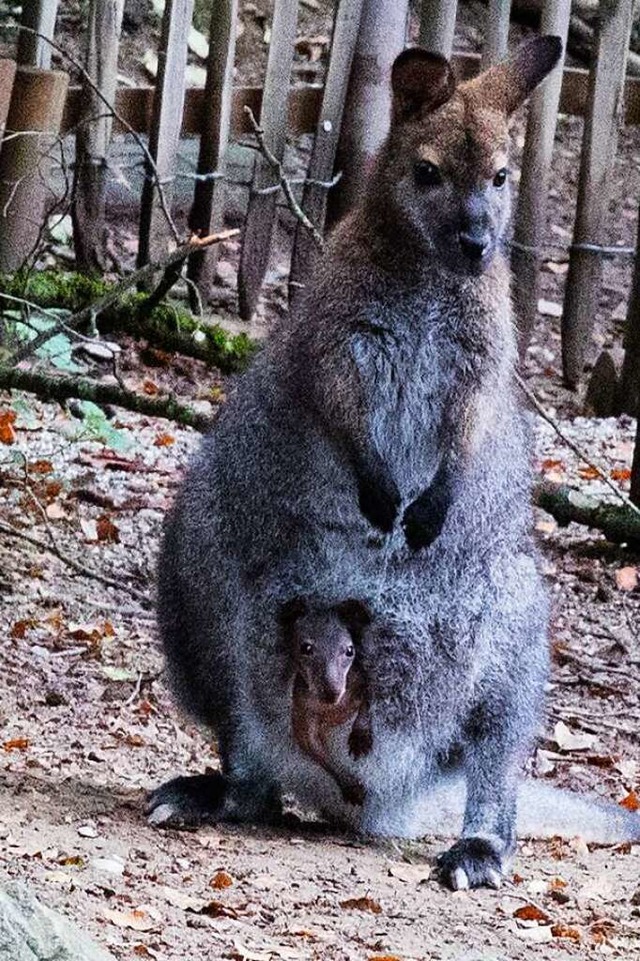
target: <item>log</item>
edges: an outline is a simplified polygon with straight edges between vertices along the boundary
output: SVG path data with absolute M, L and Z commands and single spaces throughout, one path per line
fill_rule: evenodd
M 640 545 L 640 512 L 636 512 L 632 508 L 601 501 L 567 485 L 544 481 L 535 486 L 533 494 L 533 502 L 552 516 L 562 527 L 574 522 L 601 531 L 609 541 L 619 544 Z
M 349 79 L 362 12 L 363 0 L 341 0 L 335 17 L 330 59 L 324 89 L 324 95 L 315 135 L 314 144 L 307 174 L 309 180 L 304 187 L 301 206 L 318 231 L 322 233 L 326 217 L 328 190 L 319 184 L 329 182 L 332 178 L 342 123 Z M 308 230 L 299 222 L 296 231 L 289 278 L 289 304 L 293 307 L 297 293 L 303 287 L 316 246 Z
M 219 231 L 223 225 L 225 194 L 224 176 L 226 151 L 229 139 L 233 93 L 233 72 L 237 24 L 238 0 L 213 0 L 209 33 L 209 49 L 204 98 L 204 107 L 197 172 L 201 178 L 195 182 L 194 199 L 189 218 L 190 229 L 196 234 L 206 235 Z M 203 300 L 207 301 L 215 272 L 219 248 L 216 246 L 207 251 L 201 250 L 191 256 L 188 263 L 187 277 L 197 286 Z
M 238 278 L 239 310 L 241 318 L 250 321 L 256 308 L 269 260 L 273 231 L 276 219 L 277 191 L 263 192 L 278 185 L 278 174 L 262 153 L 256 153 L 252 189 L 243 230 Z M 286 141 L 287 99 L 293 62 L 298 10 L 297 0 L 275 0 L 271 39 L 260 118 L 260 125 L 264 133 L 266 145 L 280 164 L 283 160 Z
M 534 93 L 530 101 L 526 134 L 523 154 L 511 261 L 514 279 L 514 303 L 519 332 L 520 354 L 524 358 L 537 316 L 540 260 L 542 256 L 540 246 L 546 237 L 549 177 L 556 130 L 563 77 L 564 60 L 571 4 L 570 0 L 546 0 L 540 28 L 541 33 L 559 36 L 563 44 L 563 56 L 554 71 Z
M 511 5 L 511 0 L 489 0 L 485 38 L 482 50 L 482 70 L 486 69 L 504 59 L 507 53 Z
M 622 93 L 624 85 L 626 59 L 632 22 L 633 0 L 601 0 L 602 13 L 597 34 L 595 62 L 590 74 L 589 97 L 584 129 L 576 215 L 562 321 L 562 354 L 564 380 L 569 388 L 576 389 L 582 378 L 585 362 L 592 350 L 592 333 L 601 276 L 601 259 L 597 253 L 579 245 L 596 245 L 602 242 L 601 227 L 610 194 L 608 185 L 612 163 L 615 157 L 618 127 L 622 117 Z
M 22 4 L 21 26 L 29 28 L 20 32 L 18 39 L 17 56 L 17 61 L 20 65 L 37 67 L 48 71 L 51 67 L 52 48 L 45 38 L 53 39 L 59 3 L 59 0 L 27 0 Z
M 68 83 L 68 74 L 58 71 L 49 71 L 34 67 L 20 66 L 16 72 L 0 157 L 0 228 L 0 272 L 10 273 L 19 269 L 33 251 L 38 242 L 45 217 L 46 183 L 45 156 L 61 123 Z
M 107 267 L 105 207 L 107 182 L 107 154 L 111 136 L 113 118 L 105 113 L 104 105 L 89 82 L 83 85 L 85 113 L 76 133 L 76 152 L 72 212 L 74 244 L 77 268 L 86 273 L 103 273 Z M 125 0 L 90 0 L 86 45 L 85 67 L 92 82 L 109 103 L 115 103 L 119 41 Z

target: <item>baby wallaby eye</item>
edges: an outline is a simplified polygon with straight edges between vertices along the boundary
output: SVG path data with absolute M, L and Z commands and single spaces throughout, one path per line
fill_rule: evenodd
M 302 642 L 300 645 L 300 653 L 304 656 L 309 656 L 313 654 L 314 648 L 312 644 L 308 642 Z
M 418 161 L 414 167 L 414 173 L 416 184 L 422 187 L 433 187 L 441 185 L 443 182 L 442 174 L 438 166 L 429 161 Z
M 507 180 L 508 175 L 508 171 L 506 167 L 498 170 L 493 179 L 493 185 L 497 188 L 503 187 Z
M 352 645 L 348 645 L 345 650 L 345 656 L 349 658 L 353 658 L 355 654 L 355 651 L 353 646 Z

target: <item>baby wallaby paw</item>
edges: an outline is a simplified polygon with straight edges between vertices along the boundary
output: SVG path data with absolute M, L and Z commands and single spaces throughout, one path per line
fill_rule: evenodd
M 461 838 L 446 852 L 438 858 L 438 870 L 441 879 L 446 886 L 455 891 L 481 887 L 500 888 L 503 878 L 503 869 L 502 858 L 491 841 L 483 838 Z
M 163 784 L 149 795 L 146 810 L 149 823 L 155 826 L 189 829 L 193 829 L 203 824 L 215 823 L 222 815 L 226 792 L 226 783 L 221 773 L 216 773 L 187 777 L 177 777 Z
M 351 731 L 348 741 L 349 754 L 355 759 L 368 755 L 371 751 L 373 746 L 373 738 L 370 730 L 356 728 Z
M 357 781 L 340 784 L 342 796 L 345 802 L 355 805 L 362 805 L 364 802 L 366 791 L 363 785 Z

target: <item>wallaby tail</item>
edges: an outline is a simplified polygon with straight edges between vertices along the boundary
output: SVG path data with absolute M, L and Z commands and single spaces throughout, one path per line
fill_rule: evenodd
M 563 790 L 539 780 L 530 779 L 522 781 L 518 794 L 518 806 L 517 829 L 518 836 L 540 838 L 557 836 L 568 837 L 581 836 L 585 841 L 605 844 L 640 840 L 640 815 L 613 803 Z

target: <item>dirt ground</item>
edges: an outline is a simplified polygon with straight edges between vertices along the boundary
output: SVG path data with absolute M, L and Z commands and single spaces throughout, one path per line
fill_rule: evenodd
M 166 687 L 153 618 L 153 574 L 161 523 L 198 436 L 190 430 L 117 411 L 106 434 L 69 409 L 0 394 L 0 436 L 5 412 L 16 411 L 12 443 L 0 444 L 0 522 L 13 524 L 45 545 L 50 537 L 81 573 L 35 544 L 0 533 L 0 770 L 0 877 L 26 879 L 42 899 L 73 919 L 118 958 L 201 959 L 354 961 L 432 959 L 495 961 L 597 956 L 640 957 L 640 846 L 588 846 L 582 839 L 521 842 L 511 878 L 500 891 L 446 893 L 434 878 L 434 858 L 447 842 L 443 839 L 372 842 L 338 834 L 313 820 L 293 821 L 287 830 L 224 826 L 187 833 L 151 829 L 143 817 L 145 792 L 168 777 L 217 765 L 215 746 L 178 711 Z M 633 807 L 640 791 L 640 623 L 639 556 L 575 525 L 560 530 L 548 515 L 537 511 L 536 522 L 554 612 L 550 639 L 554 663 L 547 710 L 530 774 Z M 636 424 L 629 418 L 597 420 L 581 417 L 581 399 L 561 387 L 558 319 L 546 305 L 527 357 L 526 377 L 565 430 L 626 489 Z M 542 275 L 542 297 L 550 304 L 561 304 L 577 182 L 581 121 L 561 117 L 552 182 L 550 248 Z M 231 384 L 184 359 L 177 368 L 123 340 L 122 372 L 130 386 L 151 392 L 168 387 L 204 409 L 222 401 Z M 612 174 L 606 243 L 633 245 L 640 188 L 640 134 L 630 129 L 621 135 L 619 157 Z M 536 473 L 606 496 L 606 489 L 543 421 L 536 421 Z M 597 347 L 619 344 L 631 262 L 621 258 L 605 263 L 595 338 Z M 282 253 L 289 237 L 285 224 L 265 295 L 261 324 L 284 306 Z M 220 274 L 232 297 L 237 248 L 232 242 L 223 251 Z M 245 55 L 242 80 L 257 78 L 263 61 Z M 326 34 L 326 3 L 308 29 Z M 477 43 L 471 18 L 462 45 Z

